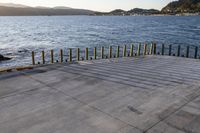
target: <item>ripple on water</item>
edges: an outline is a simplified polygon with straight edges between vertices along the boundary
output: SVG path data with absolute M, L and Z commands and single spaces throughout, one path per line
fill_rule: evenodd
M 15 57 L 10 61 L 0 63 L 0 67 L 20 65 L 27 64 L 31 64 L 31 51 L 36 51 L 36 60 L 41 60 L 41 51 L 45 50 L 47 56 L 49 56 L 49 49 L 55 49 L 55 55 L 59 55 L 58 53 L 60 48 L 66 49 L 70 47 L 81 47 L 82 49 L 87 46 L 89 47 L 115 45 L 120 45 L 129 44 L 133 42 L 137 42 L 154 41 L 160 43 L 164 42 L 170 44 L 193 45 L 200 45 L 200 17 L 189 17 L 167 16 L 156 17 L 150 16 L 134 16 L 124 17 L 118 16 L 114 17 L 110 16 L 111 17 L 80 16 L 54 16 L 50 17 L 0 17 L 0 28 L 1 26 L 0 34 L 1 38 L 0 45 L 0 53 L 10 56 Z M 55 57 L 56 59 L 59 57 Z

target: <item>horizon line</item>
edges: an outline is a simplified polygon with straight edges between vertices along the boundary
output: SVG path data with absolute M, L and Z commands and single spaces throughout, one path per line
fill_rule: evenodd
M 110 12 L 116 10 L 121 10 L 128 11 L 134 9 L 146 9 L 148 10 L 153 9 L 161 11 L 162 9 L 153 8 L 149 8 L 135 7 L 131 8 L 127 10 L 128 9 L 118 8 L 114 8 L 107 11 L 101 11 L 85 8 L 75 8 L 77 7 L 73 8 L 75 7 L 70 7 L 65 5 L 61 5 L 49 6 L 32 6 L 25 4 L 16 3 L 8 2 L 0 2 L 0 4 L 13 4 L 17 6 L 18 5 L 25 6 L 23 7 L 8 6 L 4 5 L 6 6 L 2 5 L 0 5 L 1 6 L 7 7 L 20 8 L 27 8 L 25 7 L 30 8 L 43 8 L 41 7 L 46 8 L 50 8 L 61 7 L 65 7 L 71 9 L 69 8 L 74 9 L 81 9 L 93 11 L 98 12 Z

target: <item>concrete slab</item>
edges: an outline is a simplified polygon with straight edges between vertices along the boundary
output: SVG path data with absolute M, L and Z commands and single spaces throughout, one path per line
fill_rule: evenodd
M 170 132 L 175 133 L 179 132 L 182 133 L 199 133 L 200 129 L 199 124 L 200 126 L 200 97 L 197 97 L 196 99 L 182 107 L 181 109 L 177 111 L 169 117 L 148 131 L 148 133 L 159 133 L 161 132 L 172 133 Z
M 47 108 L 56 104 L 67 99 L 69 99 L 70 98 L 57 91 L 49 88 L 47 87 L 43 87 L 39 89 L 34 89 L 24 92 L 9 97 L 3 98 L 0 101 L 0 123 L 11 120 L 15 120 L 16 119 L 32 113 L 38 111 L 42 109 Z
M 14 73 L 0 74 L 0 131 L 4 133 L 47 133 L 124 133 L 140 133 L 144 132 L 153 133 L 198 133 L 200 121 L 200 67 L 200 61 L 197 60 L 173 57 L 157 56 L 147 56 L 138 58 L 125 58 L 90 61 L 78 64 L 59 64 L 49 65 L 42 67 L 37 67 L 32 70 L 28 70 Z
M 65 73 L 61 71 L 55 69 L 55 70 L 46 71 L 44 75 L 44 73 L 33 74 L 31 73 L 29 74 L 28 71 L 23 73 L 27 75 L 31 75 L 31 79 L 32 77 L 33 79 L 43 83 L 45 84 L 52 85 L 56 84 L 60 82 L 64 82 L 70 79 L 72 79 L 78 76 L 79 75 L 75 75 L 70 73 Z
M 11 95 L 14 95 L 21 92 L 27 91 L 38 88 L 44 86 L 44 85 L 38 82 L 35 82 L 34 80 L 27 76 L 20 73 L 17 73 L 17 76 L 16 73 L 10 74 L 9 72 L 8 74 L 2 75 L 0 75 L 1 79 L 0 80 L 0 99 Z
M 93 132 L 102 133 L 113 133 L 117 132 L 122 128 L 128 125 L 107 115 L 86 105 L 85 105 L 78 101 L 66 96 L 60 92 L 46 87 L 41 89 L 37 89 L 27 92 L 19 94 L 15 96 L 5 98 L 0 100 L 0 131 L 6 133 L 14 133 L 12 132 L 21 133 L 38 133 L 47 132 L 52 133 L 56 132 L 63 133 L 79 133 L 77 132 L 86 133 L 95 133 Z

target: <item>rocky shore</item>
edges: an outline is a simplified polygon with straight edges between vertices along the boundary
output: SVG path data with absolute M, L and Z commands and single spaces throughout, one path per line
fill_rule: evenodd
M 11 60 L 12 59 L 8 57 L 4 57 L 4 56 L 0 54 L 0 61 L 1 61 Z

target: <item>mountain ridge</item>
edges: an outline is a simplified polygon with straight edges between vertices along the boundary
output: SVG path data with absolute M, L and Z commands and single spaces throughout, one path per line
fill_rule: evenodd
M 74 8 L 63 6 L 58 6 L 52 7 L 40 6 L 36 6 L 34 7 L 21 4 L 9 3 L 0 3 L 0 6 L 7 7 L 23 8 L 35 8 L 48 9 L 52 9 L 50 8 L 55 9 L 72 9 Z
M 48 16 L 65 15 L 90 15 L 94 14 L 94 11 L 83 9 L 62 9 L 46 8 L 24 8 L 8 7 L 0 6 L 0 16 Z
M 22 4 L 8 3 L 0 3 L 0 6 L 9 7 L 23 8 L 27 8 L 31 6 L 27 6 Z
M 130 10 L 126 11 L 121 9 L 116 9 L 112 11 L 108 12 L 101 12 L 84 9 L 77 9 L 69 7 L 64 6 L 46 7 L 41 6 L 33 7 L 20 4 L 10 3 L 0 3 L 0 16 L 45 16 L 64 15 L 94 15 L 98 16 L 105 15 L 116 15 L 123 16 L 142 15 L 153 15 L 166 14 L 173 15 L 185 13 L 195 13 L 200 14 L 200 0 L 177 0 L 179 1 L 174 1 L 165 6 L 162 10 L 150 9 L 134 8 Z
M 95 12 L 90 10 L 84 9 L 76 9 L 69 7 L 62 6 L 50 7 L 46 7 L 40 6 L 36 7 L 32 7 L 24 5 L 11 3 L 0 3 L 0 16 L 47 16 L 64 15 L 93 15 L 94 13 Z

